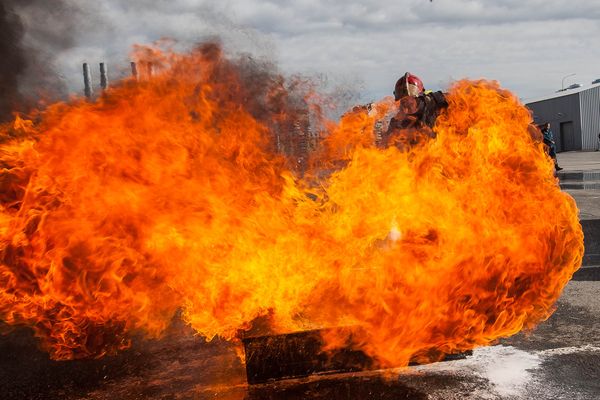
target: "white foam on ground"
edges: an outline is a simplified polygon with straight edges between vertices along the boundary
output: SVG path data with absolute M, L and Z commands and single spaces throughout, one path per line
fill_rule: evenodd
M 486 389 L 495 393 L 495 397 L 490 393 L 486 393 L 492 398 L 497 398 L 496 396 L 518 396 L 523 394 L 527 385 L 533 378 L 532 372 L 541 365 L 543 359 L 537 354 L 532 354 L 515 348 L 511 346 L 501 346 L 475 348 L 473 355 L 464 360 L 445 362 L 417 367 L 422 371 L 450 371 L 458 375 L 469 376 L 478 376 L 488 381 L 490 386 Z
M 474 351 L 473 359 L 479 361 L 477 365 L 480 369 L 473 371 L 478 375 L 487 379 L 493 387 L 494 391 L 503 396 L 515 396 L 520 394 L 525 388 L 527 383 L 531 381 L 532 377 L 532 370 L 537 369 L 543 360 L 536 354 L 532 354 L 509 346 L 492 346 L 478 349 Z
M 566 347 L 537 351 L 532 353 L 509 346 L 498 345 L 478 348 L 473 351 L 473 355 L 463 360 L 443 362 L 420 366 L 415 368 L 416 371 L 429 372 L 450 372 L 459 376 L 476 376 L 487 380 L 490 385 L 486 388 L 477 388 L 477 398 L 486 399 L 495 399 L 499 396 L 503 398 L 527 398 L 527 384 L 537 385 L 534 381 L 534 373 L 541 365 L 543 360 L 557 355 L 584 352 L 600 352 L 600 347 L 592 345 Z

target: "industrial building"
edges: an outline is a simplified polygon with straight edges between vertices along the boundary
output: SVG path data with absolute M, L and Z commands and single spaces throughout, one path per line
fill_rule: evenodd
M 594 150 L 598 149 L 598 136 L 600 132 L 600 82 L 589 86 L 562 90 L 548 96 L 527 101 L 526 105 L 533 113 L 534 122 L 538 124 L 549 122 L 557 145 L 557 151 Z

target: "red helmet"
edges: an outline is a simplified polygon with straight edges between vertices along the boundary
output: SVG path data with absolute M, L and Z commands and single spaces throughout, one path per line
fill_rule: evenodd
M 421 80 L 416 76 L 406 72 L 396 83 L 394 93 L 395 99 L 396 101 L 404 97 L 409 96 L 415 97 L 424 92 L 424 86 Z

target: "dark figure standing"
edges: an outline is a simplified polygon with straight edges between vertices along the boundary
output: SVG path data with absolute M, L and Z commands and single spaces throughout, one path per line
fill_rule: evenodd
M 550 129 L 550 123 L 545 123 L 539 127 L 543 135 L 543 142 L 547 147 L 549 156 L 553 159 L 554 163 L 555 170 L 558 171 L 564 169 L 559 166 L 557 162 L 556 150 L 556 146 L 553 135 L 552 131 Z
M 430 138 L 434 138 L 435 134 L 432 129 L 441 110 L 449 106 L 444 94 L 440 91 L 435 92 L 429 91 L 425 91 L 422 81 L 416 76 L 406 72 L 396 83 L 394 93 L 395 101 L 399 101 L 399 110 L 396 116 L 391 119 L 388 129 L 383 138 L 383 142 L 384 146 L 394 145 L 402 150 L 407 150 L 417 144 Z

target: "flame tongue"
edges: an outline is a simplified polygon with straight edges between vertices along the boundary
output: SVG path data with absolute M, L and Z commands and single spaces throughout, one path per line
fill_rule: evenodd
M 529 132 L 530 114 L 511 94 L 488 82 L 459 82 L 449 91 L 450 108 L 438 119 L 436 138 L 406 153 L 374 147 L 373 117 L 359 110 L 330 128 L 304 179 L 295 178 L 284 158 L 273 151 L 279 128 L 294 121 L 291 97 L 276 78 L 260 89 L 245 87 L 242 71 L 210 45 L 190 55 L 157 54 L 165 70 L 150 81 L 116 87 L 97 103 L 56 104 L 42 114 L 41 123 L 30 125 L 21 120 L 3 134 L 23 137 L 5 141 L 0 148 L 2 171 L 0 266 L 0 318 L 12 324 L 31 324 L 54 358 L 97 356 L 127 346 L 127 331 L 142 329 L 152 336 L 160 335 L 179 308 L 190 325 L 207 338 L 219 335 L 230 338 L 257 316 L 272 313 L 274 328 L 280 331 L 343 325 L 357 325 L 360 345 L 383 363 L 405 364 L 416 355 L 465 350 L 515 333 L 546 318 L 565 284 L 581 263 L 583 241 L 574 200 L 559 190 L 541 146 Z M 386 113 L 391 105 L 388 99 L 375 106 L 378 114 Z

